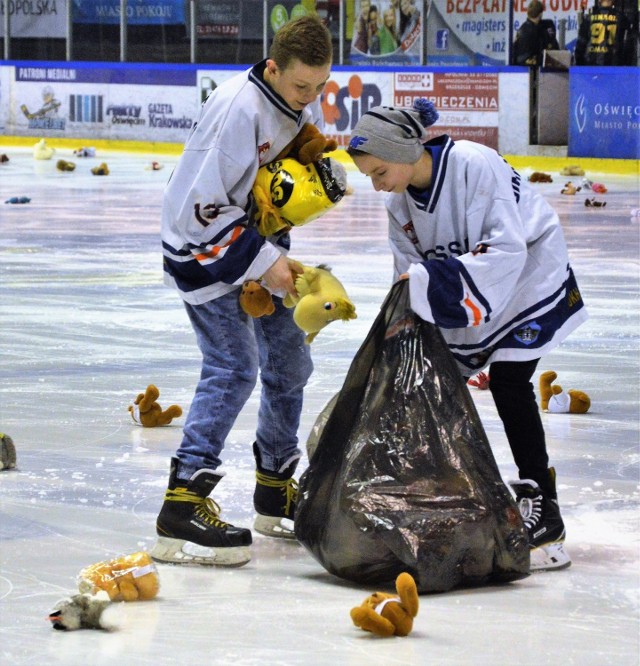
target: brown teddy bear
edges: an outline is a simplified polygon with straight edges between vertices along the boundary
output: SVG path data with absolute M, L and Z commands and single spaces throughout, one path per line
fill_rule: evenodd
M 536 182 L 549 183 L 553 182 L 551 175 L 543 172 L 539 172 L 535 171 L 528 178 L 529 182 Z
M 281 152 L 275 160 L 281 160 L 287 157 L 294 158 L 303 165 L 307 165 L 322 158 L 323 153 L 333 151 L 337 149 L 337 142 L 333 139 L 327 139 L 316 126 L 310 123 L 305 123 L 297 135 Z
M 553 383 L 557 377 L 557 373 L 553 371 L 547 371 L 542 373 L 539 379 L 539 387 L 541 399 L 541 409 L 546 412 L 555 413 L 565 413 L 584 414 L 589 410 L 591 403 L 589 396 L 582 391 L 572 389 L 565 393 L 561 386 Z
M 135 400 L 128 408 L 134 422 L 145 427 L 151 427 L 168 425 L 175 418 L 182 416 L 182 409 L 177 405 L 172 405 L 163 411 L 160 405 L 156 402 L 159 396 L 159 391 L 155 385 L 149 384 L 144 394 L 140 393 Z
M 409 573 L 401 573 L 396 580 L 396 587 L 397 595 L 380 592 L 376 592 L 365 599 L 360 606 L 353 608 L 350 613 L 354 625 L 377 636 L 386 637 L 395 635 L 400 636 L 407 636 L 413 629 L 413 619 L 417 616 L 419 608 L 419 599 L 415 581 Z
M 111 601 L 124 601 L 147 600 L 153 599 L 159 591 L 159 580 L 156 567 L 150 556 L 147 552 L 140 551 L 107 561 L 99 562 L 83 569 L 79 575 L 78 586 L 81 593 L 97 594 L 102 589 L 108 594 Z
M 258 318 L 267 315 L 271 315 L 276 310 L 273 302 L 271 293 L 256 280 L 247 281 L 243 284 L 239 298 L 240 305 L 244 312 L 254 318 Z

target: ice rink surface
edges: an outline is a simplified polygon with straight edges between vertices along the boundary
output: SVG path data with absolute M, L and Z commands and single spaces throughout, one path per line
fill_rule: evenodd
M 0 473 L 0 662 L 4 664 L 132 665 L 197 664 L 340 666 L 556 664 L 637 666 L 639 662 L 640 523 L 639 448 L 640 219 L 629 215 L 640 206 L 638 176 L 586 173 L 609 188 L 607 194 L 560 195 L 563 184 L 582 180 L 552 172 L 554 183 L 535 185 L 559 211 L 590 320 L 540 363 L 539 371 L 556 370 L 559 384 L 588 392 L 593 402 L 588 415 L 543 415 L 551 459 L 558 472 L 559 493 L 573 566 L 561 572 L 536 574 L 512 584 L 423 595 L 412 635 L 406 638 L 377 639 L 353 626 L 348 613 L 372 591 L 330 576 L 301 546 L 254 535 L 251 563 L 237 570 L 159 565 L 161 592 L 154 601 L 118 605 L 120 631 L 54 632 L 46 618 L 58 600 L 75 592 L 77 574 L 86 565 L 153 546 L 154 528 L 184 417 L 165 428 L 145 429 L 132 423 L 126 408 L 150 382 L 160 387 L 162 407 L 177 403 L 187 410 L 199 373 L 199 358 L 192 331 L 178 296 L 162 284 L 159 220 L 163 188 L 177 157 L 99 151 L 96 158 L 74 158 L 71 149 L 59 149 L 51 161 L 35 161 L 29 148 L 0 148 L 11 160 L 0 166 L 0 291 L 1 335 L 0 430 L 12 436 L 18 451 L 18 469 Z M 367 333 L 390 286 L 391 263 L 382 198 L 354 171 L 348 172 L 354 192 L 322 219 L 294 231 L 291 256 L 307 263 L 329 263 L 357 306 L 358 320 L 330 324 L 311 345 L 316 369 L 307 391 L 300 435 L 303 444 L 324 404 L 340 388 L 352 358 Z M 251 527 L 254 463 L 251 451 L 257 395 L 255 391 L 231 434 L 224 455 L 227 475 L 215 495 L 228 521 Z M 515 468 L 489 393 L 471 389 L 504 479 L 514 478 Z M 77 169 L 67 174 L 56 170 L 56 158 L 75 161 Z M 104 160 L 112 171 L 109 176 L 93 176 L 89 169 Z M 3 204 L 11 196 L 30 196 L 30 204 Z M 607 202 L 604 208 L 584 207 L 586 197 Z M 164 163 L 162 171 L 147 169 L 153 159 Z

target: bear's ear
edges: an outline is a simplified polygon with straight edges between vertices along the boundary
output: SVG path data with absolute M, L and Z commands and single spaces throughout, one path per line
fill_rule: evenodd
M 368 631 L 376 635 L 385 637 L 394 635 L 395 629 L 394 625 L 388 620 L 370 608 L 360 606 L 352 609 L 350 613 L 354 625 L 366 631 Z

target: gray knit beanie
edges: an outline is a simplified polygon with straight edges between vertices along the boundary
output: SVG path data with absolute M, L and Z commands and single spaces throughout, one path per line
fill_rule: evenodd
M 439 116 L 432 102 L 424 98 L 414 100 L 413 110 L 380 106 L 374 107 L 360 118 L 352 132 L 348 151 L 355 150 L 369 154 L 388 162 L 411 164 L 417 162 L 424 150 L 423 144 L 429 139 L 425 129 L 434 124 Z

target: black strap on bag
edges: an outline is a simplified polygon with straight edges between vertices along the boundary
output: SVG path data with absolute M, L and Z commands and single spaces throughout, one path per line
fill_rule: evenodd
M 529 574 L 529 549 L 527 536 L 517 507 L 502 480 L 479 417 L 465 383 L 438 328 L 420 319 L 409 307 L 409 284 L 405 279 L 393 285 L 370 332 L 354 358 L 342 388 L 333 402 L 330 414 L 319 417 L 316 448 L 302 477 L 295 521 L 295 535 L 326 570 L 342 578 L 365 584 L 392 584 L 399 573 L 406 570 L 414 576 L 420 592 L 446 591 L 456 586 L 515 580 Z

